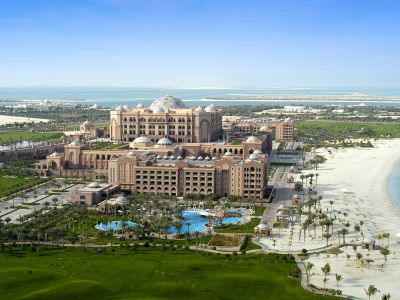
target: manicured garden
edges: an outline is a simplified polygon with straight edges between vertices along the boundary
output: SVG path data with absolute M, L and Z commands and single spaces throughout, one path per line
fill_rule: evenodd
M 4 132 L 0 133 L 0 143 L 1 145 L 5 144 L 9 144 L 22 141 L 47 141 L 56 140 L 63 136 L 63 133 L 51 132 Z
M 29 177 L 14 175 L 10 175 L 0 171 L 0 198 L 4 197 L 10 194 L 10 193 L 14 193 L 25 189 L 39 183 L 43 182 L 43 180 L 39 178 Z
M 216 232 L 223 233 L 251 233 L 251 235 L 254 231 L 254 227 L 255 227 L 260 223 L 260 219 L 258 218 L 252 218 L 250 222 L 243 224 L 227 225 L 221 228 L 216 228 Z
M 186 299 L 321 299 L 321 296 L 310 294 L 301 288 L 299 279 L 290 278 L 300 271 L 291 256 L 257 255 L 253 254 L 239 255 L 214 254 L 190 251 L 180 248 L 172 248 L 168 247 L 164 250 L 150 247 L 101 249 L 91 248 L 64 249 L 60 248 L 40 248 L 39 252 L 31 252 L 26 248 L 20 253 L 19 247 L 15 246 L 12 250 L 2 247 L 4 252 L 0 252 L 0 294 L 2 299 Z M 335 299 L 332 297 L 324 297 L 324 299 Z
M 396 123 L 373 123 L 351 122 L 316 120 L 312 120 L 308 121 L 296 121 L 295 124 L 298 136 L 322 140 L 342 140 L 345 138 L 380 138 L 381 136 L 388 137 L 386 136 L 395 137 L 400 137 L 400 124 Z

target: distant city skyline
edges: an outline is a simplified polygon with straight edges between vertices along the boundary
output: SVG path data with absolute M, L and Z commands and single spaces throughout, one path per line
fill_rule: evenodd
M 374 1 L 338 0 L 227 1 L 197 0 L 148 1 L 110 0 L 61 1 L 41 0 L 34 1 L 22 0 L 18 1 L 0 0 L 0 87 L 28 87 L 32 86 L 49 87 L 172 87 L 193 88 L 334 87 L 398 87 L 400 80 L 400 21 L 400 2 L 391 0 Z

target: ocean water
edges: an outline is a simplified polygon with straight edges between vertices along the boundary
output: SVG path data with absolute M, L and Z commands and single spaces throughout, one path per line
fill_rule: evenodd
M 232 101 L 211 101 L 206 98 L 215 98 L 234 97 L 239 100 L 233 102 L 237 105 L 252 105 L 265 104 L 286 105 L 290 103 L 303 104 L 326 105 L 333 104 L 332 102 L 323 101 L 323 97 L 335 97 L 360 98 L 364 97 L 395 98 L 400 98 L 400 89 L 344 88 L 263 88 L 253 89 L 203 88 L 133 88 L 89 87 L 69 87 L 65 88 L 47 87 L 24 88 L 0 88 L 0 100 L 7 100 L 10 102 L 0 102 L 0 105 L 13 105 L 17 103 L 12 100 L 28 101 L 31 100 L 61 100 L 65 102 L 91 105 L 96 103 L 103 106 L 114 107 L 120 105 L 127 105 L 134 106 L 141 102 L 146 105 L 150 104 L 156 98 L 169 94 L 180 98 L 190 106 L 205 105 L 209 102 L 215 102 L 218 106 L 232 105 Z M 249 96 L 277 96 L 288 97 L 288 99 L 278 100 L 262 100 L 254 101 L 244 99 Z M 368 102 L 368 105 L 375 106 L 400 106 L 400 101 L 382 103 L 381 101 L 372 102 Z M 312 99 L 312 101 L 293 101 L 289 98 L 294 96 L 305 97 L 320 97 L 321 99 Z M 335 101 L 334 104 L 340 105 L 357 105 L 365 102 L 356 99 L 354 102 Z
M 391 175 L 389 181 L 389 192 L 392 198 L 394 204 L 400 211 L 400 160 L 399 160 L 394 167 Z

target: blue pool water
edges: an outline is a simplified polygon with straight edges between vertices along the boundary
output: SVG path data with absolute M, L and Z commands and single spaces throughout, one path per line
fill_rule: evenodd
M 118 231 L 122 229 L 121 226 L 122 221 L 111 221 L 106 224 L 101 223 L 96 225 L 95 228 L 102 231 L 107 231 L 109 230 Z M 137 225 L 136 224 L 130 221 L 127 221 L 127 227 L 132 228 L 133 228 Z
M 246 209 L 242 208 L 244 209 L 229 209 L 225 210 L 225 212 L 230 213 L 241 213 L 239 214 L 244 215 L 246 213 Z
M 183 211 L 182 215 L 183 217 L 183 224 L 180 233 L 183 234 L 187 232 L 194 232 L 196 231 L 203 232 L 206 230 L 206 226 L 204 226 L 208 223 L 208 219 L 200 214 L 199 212 L 195 211 Z M 231 224 L 237 224 L 243 221 L 243 219 L 238 217 L 227 217 L 222 220 L 222 224 L 226 225 Z M 169 233 L 177 233 L 177 229 L 173 226 L 170 226 L 168 230 Z
M 400 161 L 398 161 L 396 165 L 394 167 L 393 172 L 389 180 L 389 191 L 392 198 L 394 204 L 399 211 L 400 209 Z

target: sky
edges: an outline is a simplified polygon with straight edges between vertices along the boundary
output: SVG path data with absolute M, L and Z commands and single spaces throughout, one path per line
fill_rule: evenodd
M 0 0 L 0 86 L 83 86 L 164 87 L 398 87 L 400 82 L 400 1 L 394 0 L 259 0 L 64 0 Z

